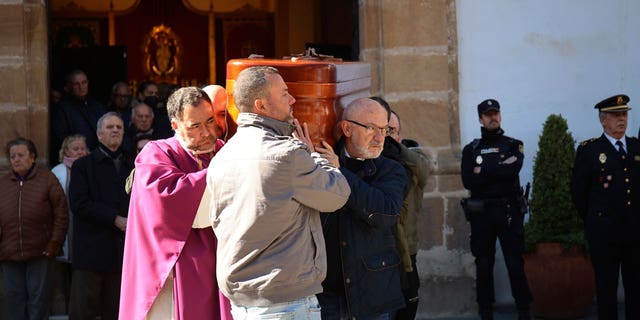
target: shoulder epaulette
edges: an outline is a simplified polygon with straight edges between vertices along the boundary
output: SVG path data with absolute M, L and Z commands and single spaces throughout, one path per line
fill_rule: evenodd
M 472 148 L 473 151 L 475 152 L 478 147 L 480 143 L 481 139 L 474 139 L 470 144 Z
M 578 145 L 583 146 L 584 146 L 596 140 L 596 138 L 593 138 L 580 142 L 580 144 Z

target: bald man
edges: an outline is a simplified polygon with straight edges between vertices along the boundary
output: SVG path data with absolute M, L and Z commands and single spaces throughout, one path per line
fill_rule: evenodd
M 377 102 L 368 98 L 361 98 L 349 104 L 345 110 L 340 125 L 343 136 L 336 147 L 341 171 L 346 178 L 352 191 L 346 204 L 334 213 L 322 213 L 321 217 L 327 252 L 327 276 L 323 283 L 323 292 L 317 295 L 320 304 L 323 319 L 349 319 L 353 318 L 380 319 L 393 319 L 396 311 L 405 306 L 400 279 L 400 258 L 395 241 L 394 235 L 408 182 L 405 170 L 399 163 L 381 155 L 386 137 L 389 132 L 389 112 Z
M 235 131 L 235 124 L 229 116 L 227 112 L 227 92 L 224 87 L 217 85 L 209 85 L 203 88 L 203 89 L 209 97 L 212 102 L 216 124 L 216 133 L 219 138 L 226 141 Z M 233 127 L 233 133 L 230 134 L 229 130 L 232 125 Z

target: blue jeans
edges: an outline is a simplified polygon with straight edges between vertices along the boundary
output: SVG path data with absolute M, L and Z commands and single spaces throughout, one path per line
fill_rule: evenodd
M 288 302 L 276 304 L 264 307 L 259 307 L 243 306 L 232 304 L 231 313 L 234 319 L 235 320 L 275 319 L 292 320 L 321 320 L 320 306 L 315 296 L 310 296 L 304 298 Z
M 8 261 L 2 262 L 2 272 L 7 310 L 8 315 L 8 319 L 15 319 L 46 320 L 49 316 L 49 310 L 53 278 L 53 259 L 43 256 L 24 261 Z
M 324 292 L 317 295 L 319 301 L 322 308 L 322 320 L 348 320 L 352 318 L 349 315 L 346 300 L 343 295 L 330 292 Z M 390 320 L 395 318 L 396 310 L 391 312 L 388 312 L 371 316 L 358 316 L 357 319 L 362 320 Z

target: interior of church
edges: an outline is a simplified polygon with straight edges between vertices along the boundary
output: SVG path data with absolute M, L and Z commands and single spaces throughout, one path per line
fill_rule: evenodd
M 113 0 L 103 1 L 81 0 L 52 0 L 49 7 L 50 79 L 52 88 L 61 88 L 64 74 L 75 67 L 85 70 L 90 78 L 90 91 L 96 99 L 107 99 L 111 85 L 117 81 L 128 81 L 134 93 L 140 82 L 149 80 L 174 86 L 218 84 L 225 85 L 226 64 L 229 60 L 257 55 L 277 59 L 302 53 L 311 46 L 318 54 L 329 55 L 348 61 L 358 59 L 357 25 L 357 1 L 327 0 L 249 0 L 245 1 L 227 0 Z

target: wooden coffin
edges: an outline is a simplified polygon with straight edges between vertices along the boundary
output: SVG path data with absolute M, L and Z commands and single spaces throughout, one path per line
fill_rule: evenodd
M 294 116 L 302 123 L 306 122 L 314 145 L 320 145 L 322 139 L 335 146 L 336 138 L 334 131 L 334 126 L 341 117 L 343 109 L 352 101 L 358 98 L 369 96 L 369 90 L 371 83 L 371 68 L 369 63 L 355 62 L 304 60 L 254 59 L 234 59 L 227 62 L 227 70 L 226 87 L 229 95 L 228 110 L 234 120 L 236 119 L 238 112 L 233 99 L 233 91 L 234 81 L 241 70 L 253 66 L 271 66 L 278 69 L 288 87 L 289 92 L 293 95 L 296 100 L 294 106 Z

